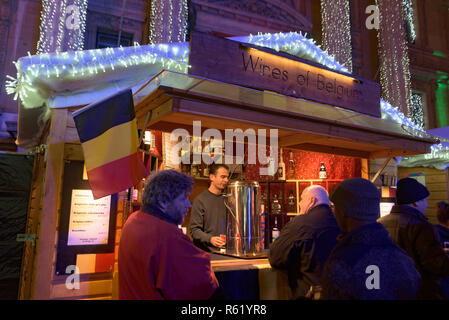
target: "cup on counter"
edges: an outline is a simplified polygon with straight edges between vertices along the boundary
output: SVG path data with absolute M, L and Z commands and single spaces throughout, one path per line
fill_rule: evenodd
M 226 249 L 225 250 L 226 242 L 226 235 L 222 234 L 220 234 L 220 237 L 223 242 L 224 240 L 224 244 L 223 247 L 220 248 L 220 252 L 224 253 Z

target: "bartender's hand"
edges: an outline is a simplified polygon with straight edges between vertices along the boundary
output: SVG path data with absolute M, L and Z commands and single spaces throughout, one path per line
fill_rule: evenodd
M 219 247 L 220 248 L 224 246 L 225 245 L 225 241 L 224 240 L 217 236 L 214 236 L 210 238 L 210 243 L 216 247 Z

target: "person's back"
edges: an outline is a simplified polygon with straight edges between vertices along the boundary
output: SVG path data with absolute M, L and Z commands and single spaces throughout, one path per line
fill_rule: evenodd
M 302 194 L 302 210 L 301 214 L 293 219 L 284 226 L 279 237 L 270 245 L 269 256 L 269 261 L 271 266 L 277 268 L 287 270 L 288 274 L 289 284 L 292 291 L 292 299 L 305 298 L 311 287 L 320 285 L 322 271 L 326 260 L 336 243 L 336 239 L 340 231 L 334 216 L 329 206 L 329 200 L 326 190 L 316 185 L 314 188 L 305 189 Z M 305 203 L 309 197 L 313 206 Z M 313 203 L 313 197 L 322 199 Z
M 342 299 L 383 300 L 414 299 L 420 283 L 420 275 L 414 267 L 413 260 L 402 250 L 393 243 L 388 233 L 382 225 L 377 223 L 372 223 L 360 227 L 342 237 L 329 258 L 323 273 L 323 290 L 322 295 L 323 299 Z
M 408 256 L 406 252 L 394 244 L 388 232 L 381 224 L 376 222 L 380 214 L 380 194 L 375 185 L 368 180 L 360 178 L 350 178 L 339 184 L 330 199 L 334 204 L 335 217 L 343 233 L 339 238 L 337 245 L 329 257 L 323 273 L 322 286 L 322 299 L 351 299 L 376 300 L 415 299 L 420 281 L 420 275 L 414 266 L 413 260 Z
M 414 179 L 406 178 L 398 181 L 397 192 L 397 204 L 392 209 L 390 214 L 379 219 L 379 220 L 389 232 L 394 242 L 400 247 L 406 251 L 413 260 L 417 269 L 420 273 L 422 278 L 418 294 L 418 299 L 443 299 L 440 284 L 440 278 L 445 277 L 449 275 L 449 257 L 445 255 L 436 230 L 423 213 L 427 207 L 427 201 L 429 194 L 428 190 Z

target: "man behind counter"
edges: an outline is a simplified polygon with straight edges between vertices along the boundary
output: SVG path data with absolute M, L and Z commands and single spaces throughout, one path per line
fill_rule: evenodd
M 229 174 L 229 167 L 223 164 L 214 164 L 210 170 L 209 178 L 210 182 L 209 188 L 197 196 L 194 201 L 191 212 L 190 225 L 190 231 L 194 244 L 200 248 L 209 252 L 217 250 L 225 246 L 225 241 L 220 238 L 220 234 L 226 235 L 226 207 L 224 203 L 225 199 L 222 195 L 228 182 Z

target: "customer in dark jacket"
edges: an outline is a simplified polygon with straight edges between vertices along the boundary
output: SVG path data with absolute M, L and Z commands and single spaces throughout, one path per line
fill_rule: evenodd
M 340 232 L 334 216 L 329 206 L 329 199 L 327 191 L 321 186 L 316 185 L 305 188 L 301 195 L 300 208 L 300 214 L 289 222 L 285 226 L 281 231 L 280 236 L 270 245 L 269 258 L 270 264 L 274 267 L 288 270 L 289 283 L 292 290 L 292 298 L 297 299 L 304 298 L 309 291 L 311 287 L 319 285 L 323 267 L 325 262 L 336 243 L 336 238 Z
M 360 178 L 353 178 L 344 181 L 339 185 L 331 197 L 331 201 L 335 204 L 335 213 L 338 224 L 343 233 L 340 237 L 325 266 L 322 283 L 322 299 L 351 299 L 374 300 L 414 299 L 420 283 L 420 276 L 414 265 L 413 261 L 406 252 L 393 243 L 387 231 L 382 225 L 376 222 L 379 216 L 380 193 L 370 181 Z
M 442 201 L 437 204 L 437 218 L 439 223 L 435 226 L 437 230 L 440 240 L 441 245 L 445 248 L 445 241 L 448 245 L 449 243 L 449 204 L 446 202 Z
M 434 227 L 425 216 L 424 213 L 428 206 L 427 202 L 429 195 L 428 189 L 414 179 L 409 178 L 405 178 L 398 181 L 397 186 L 396 201 L 397 205 L 393 207 L 391 213 L 379 220 L 389 232 L 394 242 L 407 252 L 410 257 L 414 260 L 416 268 L 420 272 L 422 279 L 418 294 L 418 299 L 443 299 L 440 283 L 440 278 L 449 276 L 449 258 L 444 252 L 439 240 L 438 235 Z
M 437 218 L 439 223 L 435 226 L 436 230 L 437 230 L 440 242 L 443 247 L 446 254 L 449 254 L 449 205 L 446 201 L 442 201 L 437 204 Z M 449 277 L 444 277 L 440 279 L 440 283 L 442 291 L 442 295 L 444 299 L 449 300 Z

